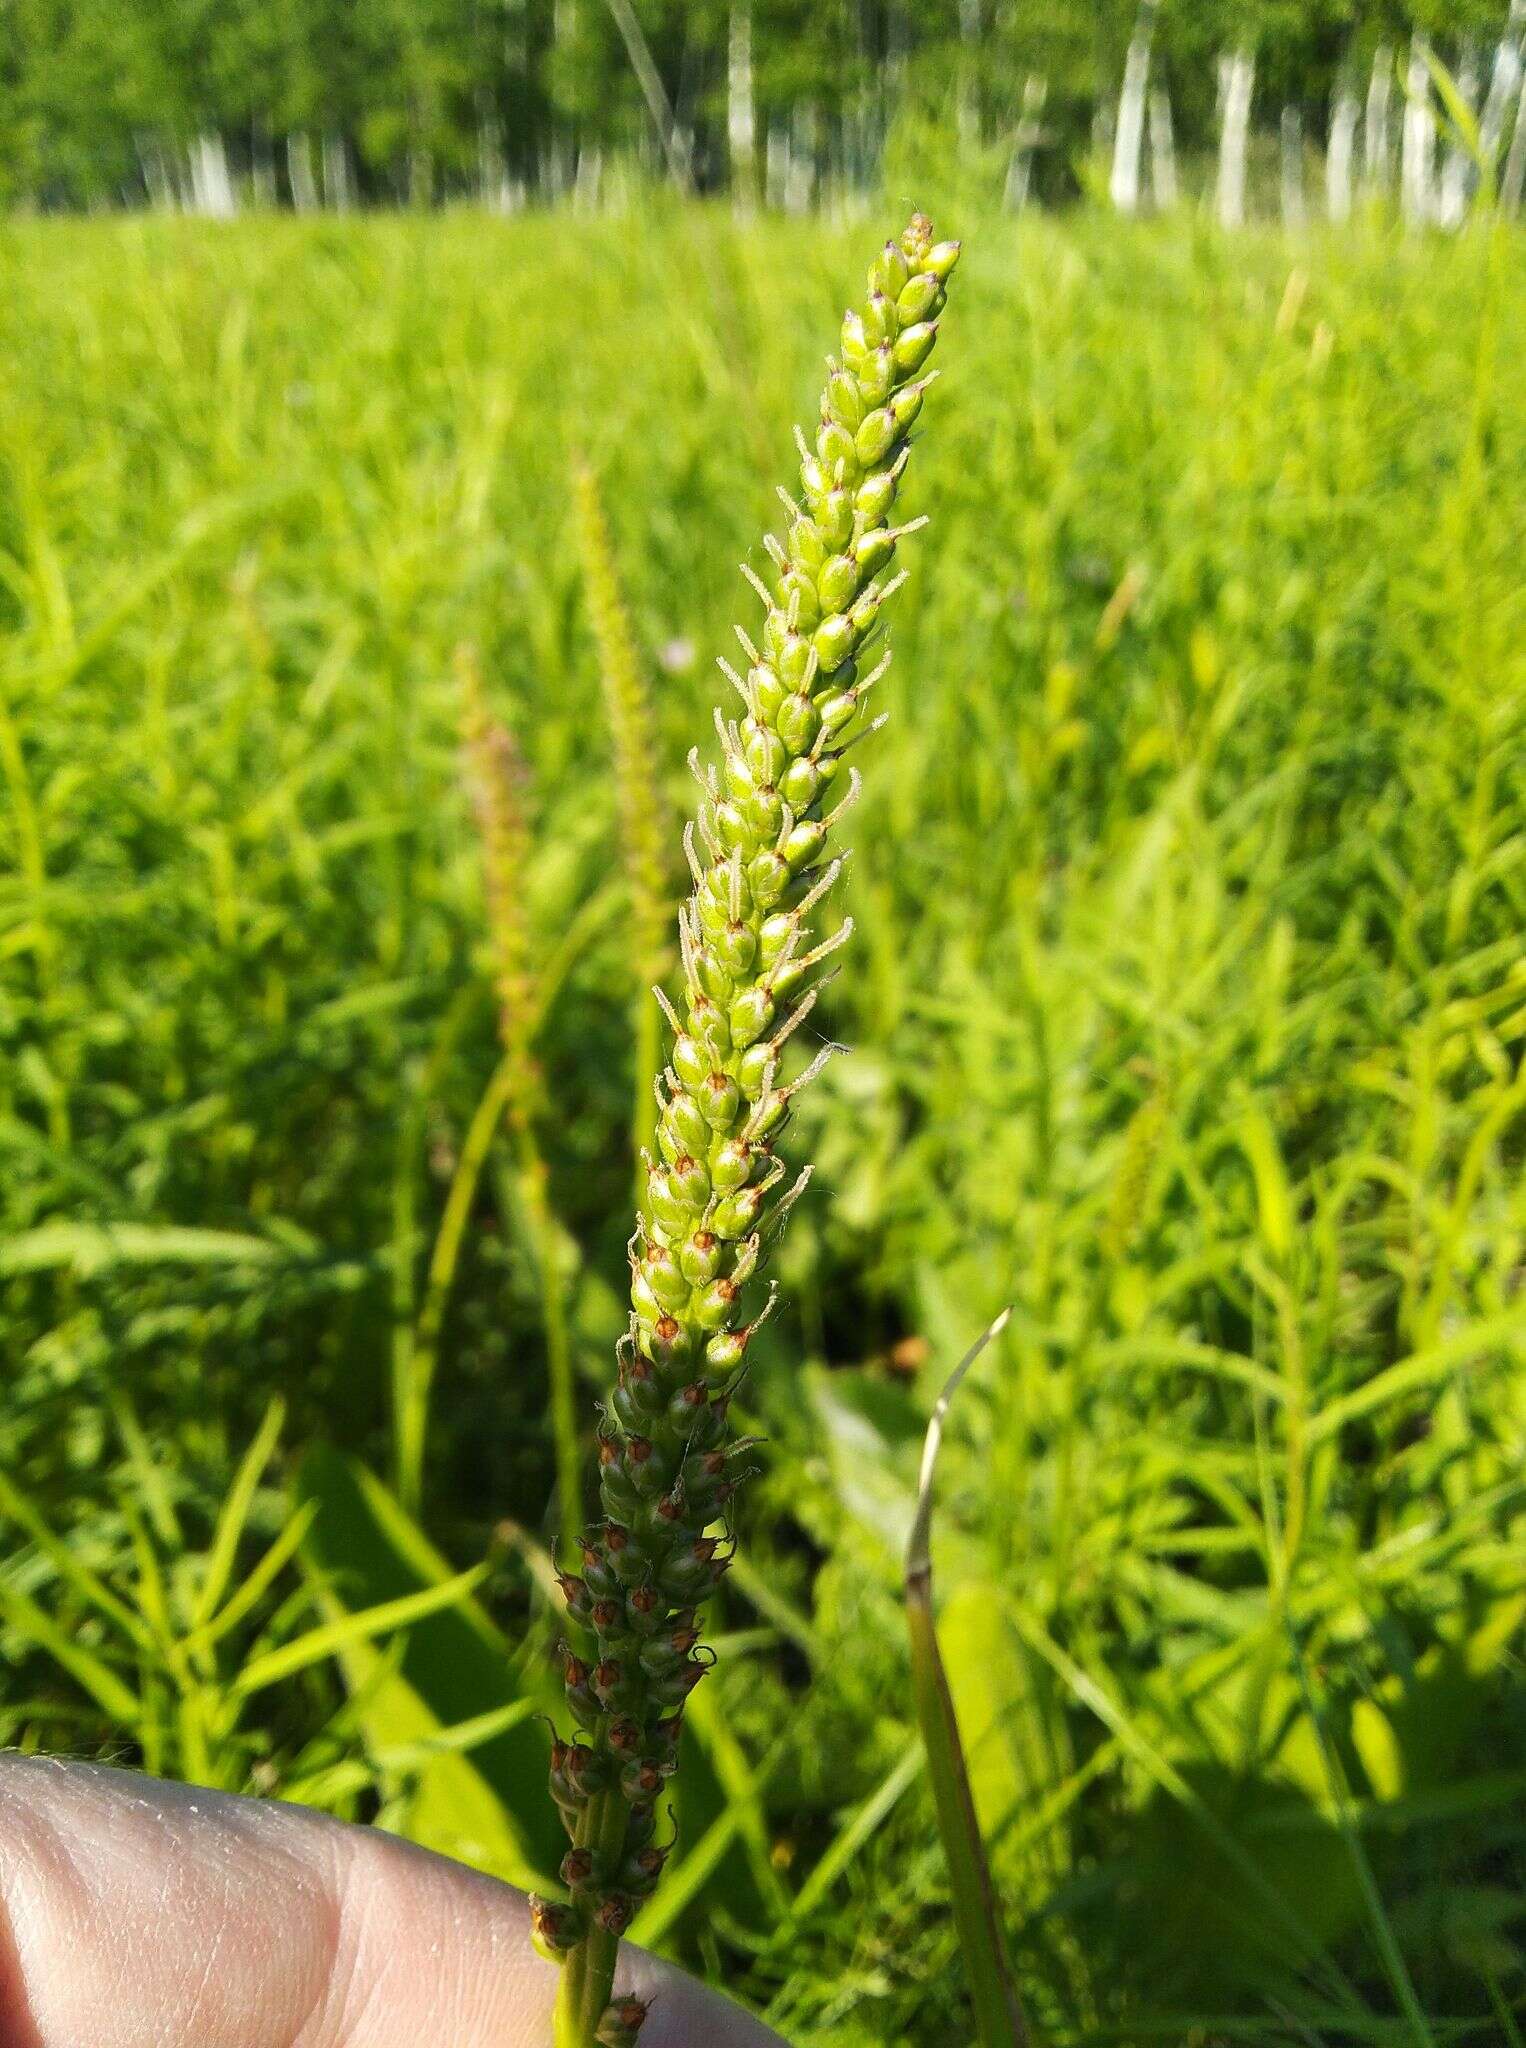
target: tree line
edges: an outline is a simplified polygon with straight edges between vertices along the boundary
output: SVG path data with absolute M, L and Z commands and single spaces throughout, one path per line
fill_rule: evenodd
M 43 209 L 154 205 L 220 213 L 243 205 L 431 204 L 460 195 L 500 206 L 597 191 L 618 167 L 749 202 L 797 206 L 874 181 L 898 122 L 934 123 L 956 153 L 1003 161 L 1011 202 L 1073 194 L 1099 162 L 1120 207 L 1171 196 L 1178 158 L 1217 162 L 1221 212 L 1234 213 L 1235 154 L 1253 134 L 1278 138 L 1286 206 L 1291 163 L 1307 138 L 1340 157 L 1379 101 L 1398 138 L 1416 90 L 1430 98 L 1436 59 L 1478 122 L 1500 102 L 1502 154 L 1516 127 L 1526 0 L 884 0 L 259 0 L 0 0 L 0 202 Z

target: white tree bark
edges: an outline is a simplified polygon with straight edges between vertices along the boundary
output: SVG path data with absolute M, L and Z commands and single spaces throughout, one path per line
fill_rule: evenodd
M 1435 214 L 1440 225 L 1455 230 L 1464 219 L 1476 176 L 1474 161 L 1459 135 L 1453 134 L 1449 139 L 1442 170 Z M 1476 112 L 1480 87 L 1478 56 L 1475 45 L 1470 40 L 1464 43 L 1455 81 L 1458 94 L 1471 112 Z
M 1393 79 L 1393 52 L 1385 43 L 1375 51 L 1366 99 L 1364 131 L 1364 183 L 1369 193 L 1380 194 L 1386 191 L 1389 183 L 1389 116 Z
M 1030 195 L 1033 158 L 1041 136 L 1041 118 L 1047 98 L 1047 77 L 1029 73 L 1024 82 L 1021 116 L 1014 138 L 1005 191 L 1005 205 L 1010 212 L 1021 212 L 1026 208 Z
M 1526 80 L 1518 92 L 1514 130 L 1500 184 L 1500 203 L 1502 211 L 1512 216 L 1519 212 L 1526 183 Z
M 1121 213 L 1132 214 L 1139 210 L 1141 158 L 1147 100 L 1150 61 L 1156 13 L 1155 0 L 1141 0 L 1135 26 L 1128 48 L 1114 140 L 1113 159 L 1109 189 L 1112 202 Z
M 1152 201 L 1158 211 L 1169 211 L 1178 204 L 1179 192 L 1174 145 L 1174 130 L 1169 94 L 1163 87 L 1150 93 L 1148 111 Z
M 1434 214 L 1434 164 L 1436 127 L 1431 95 L 1431 79 L 1427 61 L 1428 43 L 1418 32 L 1412 37 L 1406 76 L 1406 102 L 1402 133 L 1401 176 L 1401 204 L 1404 221 L 1412 227 L 1430 222 Z
M 730 181 L 733 204 L 743 212 L 752 209 L 756 194 L 756 123 L 754 97 L 751 12 L 749 0 L 732 5 L 729 21 L 727 81 L 727 129 Z
M 1254 57 L 1250 51 L 1243 49 L 1220 61 L 1221 125 L 1216 200 L 1217 215 L 1221 225 L 1229 229 L 1241 225 L 1244 219 L 1247 148 L 1254 83 Z
M 237 207 L 223 136 L 215 131 L 205 131 L 195 138 L 189 152 L 189 165 L 192 211 L 210 218 L 227 219 L 236 215 Z
M 353 202 L 353 186 L 347 142 L 341 134 L 331 130 L 324 133 L 321 145 L 321 167 L 324 204 L 331 210 L 341 212 L 348 211 Z
M 287 171 L 293 210 L 302 214 L 318 211 L 320 202 L 315 173 L 311 135 L 303 131 L 288 133 L 286 140 Z
M 179 194 L 161 142 L 157 136 L 140 134 L 135 139 L 136 152 L 151 207 L 157 212 L 174 212 L 179 210 Z
M 1326 159 L 1326 201 L 1328 218 L 1335 223 L 1345 223 L 1351 217 L 1353 196 L 1353 165 L 1356 132 L 1359 118 L 1359 103 L 1344 78 L 1336 91 L 1332 109 Z
M 1522 42 L 1526 35 L 1526 0 L 1511 0 L 1507 29 L 1496 48 L 1489 88 L 1480 122 L 1480 152 L 1485 164 L 1494 167 L 1502 145 L 1506 120 L 1522 83 Z
M 1300 229 L 1307 223 L 1304 188 L 1303 129 L 1301 112 L 1294 106 L 1284 106 L 1280 119 L 1280 176 L 1281 208 L 1284 225 L 1292 229 Z

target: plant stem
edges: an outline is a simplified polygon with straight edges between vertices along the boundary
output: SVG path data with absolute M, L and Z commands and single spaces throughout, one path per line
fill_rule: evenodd
M 569 1957 L 563 1970 L 555 2012 L 554 2033 L 555 2048 L 596 2048 L 595 2031 L 611 1998 L 618 1948 L 618 1937 L 595 1925 Z M 573 1843 L 605 1856 L 619 1853 L 626 1825 L 626 1805 L 617 1789 L 592 1797 L 580 1816 Z
M 581 1455 L 572 1355 L 563 1294 L 557 1231 L 548 1196 L 548 1168 L 531 1129 L 522 1125 L 515 1132 L 519 1185 L 529 1222 L 540 1283 L 542 1328 L 545 1342 L 555 1469 L 556 1540 L 552 1545 L 553 1553 L 574 1540 L 582 1524 Z

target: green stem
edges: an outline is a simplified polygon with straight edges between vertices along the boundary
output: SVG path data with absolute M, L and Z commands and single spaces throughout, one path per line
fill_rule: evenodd
M 399 1415 L 397 1455 L 399 1498 L 409 1513 L 418 1517 L 422 1494 L 422 1476 L 430 1396 L 444 1316 L 477 1186 L 518 1069 L 514 1057 L 506 1055 L 489 1081 L 471 1121 L 454 1174 L 430 1260 L 423 1303 L 405 1367 Z
M 555 2010 L 554 2035 L 555 2048 L 596 2048 L 595 2032 L 611 1999 L 618 1949 L 618 1937 L 595 1926 L 566 1960 Z M 627 1807 L 618 1790 L 611 1790 L 593 1797 L 580 1815 L 575 1837 L 576 1846 L 592 1848 L 598 1858 L 608 1860 L 618 1855 L 625 1837 Z
M 522 1126 L 515 1134 L 521 1191 L 533 1235 L 541 1288 L 541 1310 L 546 1352 L 556 1479 L 556 1517 L 558 1537 L 554 1550 L 573 1540 L 582 1524 L 582 1488 L 577 1402 L 556 1232 L 547 1192 L 547 1167 L 531 1129 Z

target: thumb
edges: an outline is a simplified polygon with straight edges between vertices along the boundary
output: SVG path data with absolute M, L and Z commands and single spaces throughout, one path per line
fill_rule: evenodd
M 90 1765 L 0 1757 L 0 2048 L 281 2048 L 549 2048 L 557 1972 L 532 1950 L 527 1901 L 512 1888 L 375 1830 L 344 1825 L 293 1805 L 239 1798 Z M 619 1987 L 652 2002 L 640 2048 L 780 2048 L 778 2036 L 683 1974 L 629 1947 L 622 1952 Z

